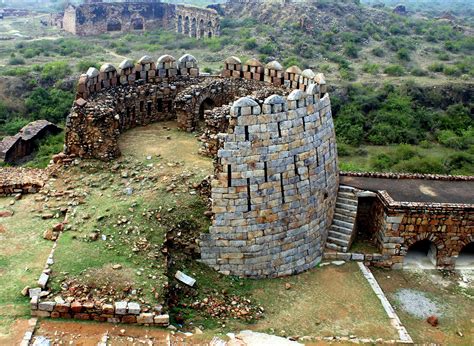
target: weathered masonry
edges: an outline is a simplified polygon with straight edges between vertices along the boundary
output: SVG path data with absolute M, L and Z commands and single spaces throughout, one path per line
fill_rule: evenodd
M 355 205 L 356 216 L 354 231 L 359 236 L 372 241 L 379 253 L 367 260 L 374 264 L 394 269 L 402 269 L 411 265 L 412 258 L 419 262 L 418 265 L 424 268 L 455 269 L 459 267 L 459 256 L 474 246 L 474 177 L 402 174 L 344 173 L 341 176 L 341 189 L 352 189 L 355 196 Z M 335 223 L 339 217 L 336 207 Z M 341 253 L 340 258 L 348 258 Z M 474 255 L 471 249 L 470 256 Z
M 55 19 L 50 21 L 63 29 L 73 34 L 81 36 L 96 35 L 108 32 L 139 32 L 159 28 L 179 32 L 195 38 L 200 38 L 218 36 L 220 29 L 219 18 L 215 10 L 188 6 L 163 3 L 158 0 L 138 0 L 122 2 L 104 2 L 100 0 L 89 0 L 78 6 L 70 4 L 65 10 L 62 20 Z
M 338 186 L 337 151 L 330 102 L 323 76 L 308 70 L 302 71 L 295 66 L 286 70 L 276 61 L 264 65 L 254 58 L 243 63 L 236 57 L 227 58 L 222 77 L 200 76 L 198 62 L 189 54 L 177 60 L 173 56 L 165 55 L 155 60 L 145 55 L 136 65 L 126 59 L 117 68 L 107 63 L 98 70 L 92 67 L 80 77 L 76 100 L 66 125 L 65 154 L 109 160 L 119 155 L 118 140 L 121 133 L 129 128 L 165 119 L 176 119 L 182 130 L 193 131 L 199 122 L 204 123 L 203 153 L 215 157 L 215 175 L 211 183 L 213 222 L 209 233 L 203 234 L 200 243 L 202 261 L 224 273 L 252 277 L 270 277 L 287 275 L 303 271 L 316 265 L 321 260 L 328 228 L 331 223 Z

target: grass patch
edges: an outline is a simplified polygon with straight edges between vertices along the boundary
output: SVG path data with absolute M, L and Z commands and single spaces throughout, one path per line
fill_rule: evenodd
M 0 219 L 0 337 L 9 334 L 12 323 L 18 319 L 29 317 L 29 299 L 22 296 L 20 292 L 25 286 L 36 287 L 36 283 L 42 270 L 53 243 L 43 240 L 42 234 L 46 229 L 54 224 L 58 220 L 42 220 L 38 212 L 42 209 L 40 203 L 35 201 L 33 196 L 24 196 L 22 200 L 16 201 L 14 205 L 9 205 L 12 198 L 4 197 L 0 198 L 0 209 L 7 209 L 14 212 L 14 216 Z

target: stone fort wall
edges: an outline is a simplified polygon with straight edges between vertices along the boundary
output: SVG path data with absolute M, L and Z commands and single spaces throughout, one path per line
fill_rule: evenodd
M 89 2 L 77 6 L 69 5 L 65 10 L 61 28 L 71 33 L 81 36 L 97 35 L 109 32 L 137 32 L 160 28 L 171 30 L 185 34 L 191 37 L 200 38 L 218 36 L 220 29 L 219 18 L 215 10 L 188 6 L 163 3 L 157 0 L 145 1 L 135 0 L 137 1 L 105 3 L 101 1 Z
M 270 277 L 290 275 L 312 268 L 320 262 L 327 237 L 327 231 L 332 221 L 338 185 L 336 144 L 329 98 L 327 94 L 320 100 L 315 86 L 306 93 L 296 90 L 286 97 L 274 96 L 258 101 L 248 98 L 242 98 L 235 102 L 230 110 L 230 122 L 236 125 L 227 133 L 221 135 L 222 147 L 217 154 L 219 170 L 212 184 L 212 207 L 215 217 L 208 234 L 201 235 L 201 260 L 223 273 L 251 277 Z
M 302 71 L 294 66 L 285 70 L 276 60 L 264 65 L 254 58 L 242 63 L 236 56 L 226 59 L 222 76 L 200 76 L 197 59 L 187 54 L 178 60 L 165 54 L 156 61 L 146 55 L 135 64 L 125 59 L 118 68 L 106 63 L 99 70 L 92 68 L 80 77 L 76 99 L 66 124 L 65 154 L 108 160 L 118 156 L 118 138 L 125 129 L 164 119 L 176 119 L 183 130 L 192 131 L 200 117 L 211 129 L 214 150 L 206 152 L 215 158 L 215 175 L 211 184 L 213 221 L 210 231 L 202 236 L 200 243 L 202 261 L 224 273 L 252 277 L 269 277 L 287 275 L 309 269 L 321 260 L 329 226 L 332 221 L 338 185 L 337 156 L 336 143 L 329 96 L 326 92 L 324 77 L 309 70 Z M 203 110 L 203 104 L 211 104 L 217 108 Z

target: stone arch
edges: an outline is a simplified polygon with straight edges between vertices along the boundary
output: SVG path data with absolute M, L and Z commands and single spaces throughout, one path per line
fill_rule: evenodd
M 201 118 L 206 110 L 225 105 L 234 100 L 235 93 L 230 89 L 226 87 L 225 82 L 221 81 L 214 81 L 214 82 L 200 86 L 196 86 L 184 89 L 176 96 L 175 107 L 178 125 L 179 127 L 188 131 L 195 131 Z
M 213 36 L 213 30 L 212 32 L 213 26 L 211 21 L 208 21 L 207 28 L 207 33 L 208 31 L 207 36 L 208 38 L 212 38 Z
M 189 35 L 190 33 L 190 21 L 188 16 L 186 16 L 184 22 L 184 33 L 185 35 Z
M 146 29 L 145 28 L 144 25 L 144 21 L 143 17 L 136 15 L 131 18 L 131 26 L 132 30 L 137 30 L 137 31 Z
M 463 243 L 463 245 L 456 259 L 455 264 L 455 269 L 474 269 L 474 241 L 473 237 L 471 237 L 471 241 L 466 244 Z
M 204 120 L 204 114 L 206 110 L 210 110 L 214 108 L 215 106 L 213 99 L 209 98 L 205 98 L 201 103 L 199 109 L 199 120 Z
M 183 33 L 183 19 L 182 15 L 180 15 L 178 16 L 177 27 L 177 32 L 179 33 Z
M 440 254 L 445 247 L 443 241 L 433 234 L 422 233 L 410 238 L 406 239 L 400 254 L 405 256 L 403 267 L 406 268 L 415 268 L 418 260 L 421 267 L 425 267 L 425 269 L 435 269 L 440 263 Z M 432 266 L 428 265 L 431 261 Z M 422 257 L 424 253 L 425 258 Z
M 116 17 L 111 17 L 107 22 L 107 31 L 110 32 L 117 31 L 121 31 L 122 29 L 122 22 Z
M 196 38 L 197 38 L 197 20 L 196 18 L 192 18 L 191 25 L 191 37 Z
M 205 36 L 205 26 L 204 21 L 202 18 L 199 23 L 199 36 L 200 38 L 204 38 Z

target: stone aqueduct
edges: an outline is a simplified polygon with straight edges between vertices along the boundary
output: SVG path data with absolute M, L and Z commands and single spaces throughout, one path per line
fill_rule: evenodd
M 220 21 L 216 10 L 191 6 L 163 3 L 157 0 L 144 1 L 110 2 L 104 2 L 100 0 L 90 0 L 80 5 L 70 5 L 66 8 L 62 18 L 53 17 L 52 23 L 73 34 L 81 36 L 97 35 L 109 32 L 139 32 L 157 28 L 172 30 L 196 38 L 211 38 L 220 34 Z
M 221 76 L 200 75 L 197 59 L 187 54 L 178 59 L 165 54 L 157 60 L 145 55 L 135 64 L 125 59 L 117 68 L 106 63 L 99 69 L 91 68 L 79 78 L 76 100 L 66 123 L 65 154 L 110 161 L 119 155 L 118 142 L 120 134 L 130 128 L 162 120 L 176 119 L 179 127 L 186 131 L 194 131 L 199 121 L 205 122 L 202 153 L 215 158 L 215 172 L 211 185 L 211 194 L 213 218 L 209 233 L 202 234 L 200 240 L 201 260 L 224 273 L 250 277 L 270 277 L 294 274 L 315 266 L 322 258 L 335 210 L 340 177 L 337 167 L 337 150 L 330 101 L 324 76 L 295 66 L 285 69 L 276 61 L 264 65 L 254 58 L 242 63 L 236 56 L 226 59 Z M 373 264 L 399 268 L 409 246 L 417 240 L 432 239 L 439 249 L 437 263 L 438 267 L 452 268 L 461 245 L 472 242 L 474 227 L 474 204 L 454 205 L 398 203 L 380 191 L 379 202 L 372 206 L 370 219 L 380 252 Z

